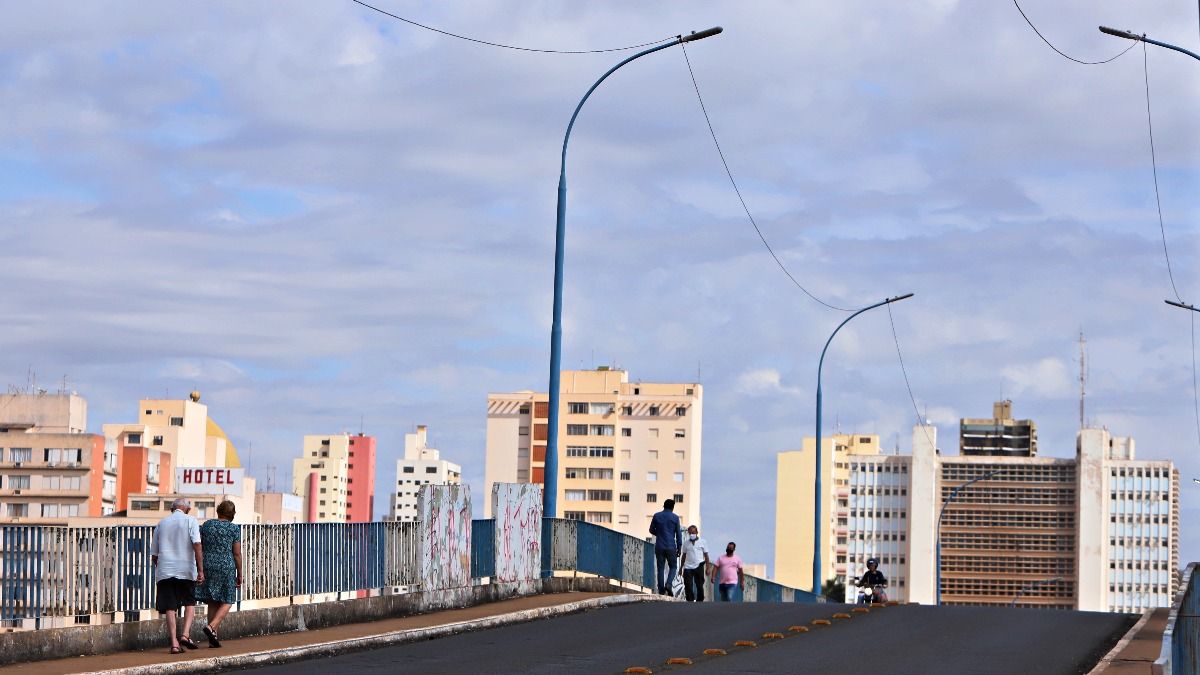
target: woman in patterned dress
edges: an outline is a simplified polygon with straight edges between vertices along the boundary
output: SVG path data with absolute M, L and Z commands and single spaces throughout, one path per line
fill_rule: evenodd
M 220 503 L 217 508 L 217 519 L 206 521 L 200 528 L 203 551 L 205 582 L 197 587 L 196 600 L 208 604 L 207 623 L 202 629 L 211 647 L 221 647 L 218 635 L 219 626 L 237 598 L 237 594 L 243 580 L 240 535 L 240 527 L 232 522 L 236 512 L 234 502 L 227 500 Z

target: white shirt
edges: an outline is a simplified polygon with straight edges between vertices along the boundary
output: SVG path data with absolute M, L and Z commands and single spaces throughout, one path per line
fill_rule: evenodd
M 192 544 L 201 542 L 199 526 L 198 521 L 180 510 L 176 510 L 157 525 L 152 550 L 152 554 L 158 557 L 155 569 L 155 582 L 170 578 L 196 580 L 196 571 L 195 554 Z
M 703 538 L 698 538 L 694 543 L 689 538 L 685 538 L 683 545 L 683 567 L 686 569 L 695 569 L 703 564 L 705 560 L 705 555 L 709 553 L 706 542 Z

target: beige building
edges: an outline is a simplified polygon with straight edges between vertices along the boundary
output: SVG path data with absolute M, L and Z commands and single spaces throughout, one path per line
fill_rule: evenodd
M 258 514 L 260 522 L 264 524 L 285 524 L 305 522 L 304 501 L 299 495 L 273 492 L 255 494 L 255 510 Z
M 775 577 L 781 584 L 803 589 L 811 589 L 813 564 L 813 492 L 815 488 L 815 437 L 804 437 L 801 450 L 779 452 L 777 457 L 775 564 Z M 846 521 L 848 514 L 849 457 L 862 455 L 873 456 L 880 454 L 879 436 L 864 434 L 835 434 L 822 439 L 823 489 L 825 493 L 823 512 L 827 515 L 827 524 L 822 536 L 824 546 L 822 554 L 822 580 L 838 579 L 844 581 L 847 572 Z
M 242 524 L 256 524 L 269 521 L 264 521 L 257 512 L 256 480 L 250 477 L 245 477 L 228 486 L 227 490 L 203 490 L 195 492 L 160 494 L 130 494 L 130 505 L 127 513 L 130 518 L 160 518 L 170 515 L 172 503 L 178 498 L 187 498 L 193 507 L 189 515 L 202 521 L 217 517 L 216 507 L 222 502 L 227 500 L 234 503 L 236 510 L 235 522 Z
M 965 418 L 960 420 L 960 454 L 964 456 L 999 456 L 1032 457 L 1037 455 L 1037 424 L 1030 419 L 1020 420 L 1013 419 L 1011 399 L 993 403 L 993 418 Z
M 391 498 L 390 520 L 409 522 L 418 520 L 417 496 L 421 485 L 461 484 L 461 467 L 451 462 L 441 459 L 439 450 L 428 447 L 428 431 L 426 425 L 419 425 L 415 433 L 405 434 L 405 447 L 404 456 L 396 462 L 397 479 L 394 493 Z
M 118 493 L 116 448 L 101 436 L 85 433 L 87 408 L 85 399 L 75 394 L 11 393 L 0 397 L 0 522 L 61 522 L 67 518 L 109 515 L 115 510 Z
M 304 498 L 305 522 L 370 522 L 373 518 L 375 438 L 361 434 L 342 433 L 333 435 L 308 435 L 304 437 L 302 456 L 293 461 L 293 493 Z
M 637 537 L 647 538 L 650 519 L 666 499 L 676 499 L 675 511 L 685 525 L 700 523 L 703 387 L 697 383 L 630 383 L 627 371 L 602 368 L 562 371 L 559 439 L 558 516 L 601 524 Z M 547 393 L 521 392 L 489 395 L 485 479 L 485 495 L 496 482 L 543 483 L 549 408 Z

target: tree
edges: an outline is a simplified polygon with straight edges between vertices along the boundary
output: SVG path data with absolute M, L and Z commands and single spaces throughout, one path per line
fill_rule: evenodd
M 845 584 L 841 577 L 832 577 L 823 584 L 821 594 L 831 600 L 840 602 L 844 601 L 845 593 Z

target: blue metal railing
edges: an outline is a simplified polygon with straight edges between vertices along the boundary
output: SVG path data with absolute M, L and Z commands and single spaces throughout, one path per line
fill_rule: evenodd
M 1182 590 L 1171 610 L 1163 636 L 1160 656 L 1154 663 L 1154 672 L 1166 675 L 1200 675 L 1200 593 L 1195 589 L 1197 563 L 1190 563 L 1184 573 Z
M 470 576 L 474 579 L 489 578 L 495 575 L 496 562 L 495 555 L 495 519 L 477 519 L 472 521 L 471 546 L 471 572 Z

